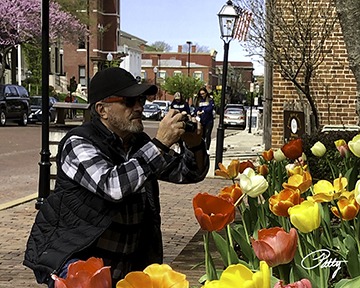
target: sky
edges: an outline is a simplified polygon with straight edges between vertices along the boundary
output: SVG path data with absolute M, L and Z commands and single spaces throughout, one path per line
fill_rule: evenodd
M 178 45 L 182 45 L 189 41 L 200 46 L 204 46 L 209 48 L 209 50 L 215 49 L 217 52 L 216 61 L 223 61 L 223 57 L 224 43 L 220 36 L 219 20 L 217 15 L 227 0 L 120 0 L 120 29 L 146 41 L 148 45 L 158 41 L 162 41 L 168 44 L 172 47 L 171 51 L 176 52 Z M 247 56 L 237 39 L 230 41 L 228 61 L 248 61 L 253 62 L 255 70 L 255 75 L 263 75 L 263 66 L 258 61 Z

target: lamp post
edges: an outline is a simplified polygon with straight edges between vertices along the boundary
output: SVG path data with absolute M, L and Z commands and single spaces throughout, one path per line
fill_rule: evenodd
M 60 57 L 60 75 L 63 75 L 63 70 L 64 72 L 63 65 L 63 57 L 64 51 L 61 47 L 59 51 Z
M 249 121 L 249 129 L 248 133 L 251 133 L 252 119 L 252 114 L 253 98 L 254 88 L 254 84 L 253 79 L 251 84 L 250 82 L 250 104 Z
M 153 68 L 154 76 L 154 85 L 157 85 L 157 77 L 158 69 L 156 66 Z
M 191 46 L 189 46 L 193 43 L 190 41 L 185 42 L 188 44 L 188 68 L 187 66 L 188 74 L 188 78 L 190 75 L 190 60 Z
M 224 58 L 223 62 L 222 85 L 221 96 L 220 111 L 220 115 L 219 122 L 217 130 L 216 153 L 215 165 L 215 169 L 219 168 L 218 163 L 222 162 L 223 154 L 224 132 L 224 111 L 227 74 L 229 43 L 233 38 L 236 25 L 239 16 L 236 11 L 231 1 L 229 0 L 221 9 L 218 15 L 221 34 L 221 38 L 224 42 Z

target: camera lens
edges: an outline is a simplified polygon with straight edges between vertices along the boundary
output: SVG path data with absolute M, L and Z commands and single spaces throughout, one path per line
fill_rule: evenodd
M 188 132 L 192 132 L 196 131 L 197 125 L 197 124 L 189 120 L 187 121 L 185 121 L 185 131 Z

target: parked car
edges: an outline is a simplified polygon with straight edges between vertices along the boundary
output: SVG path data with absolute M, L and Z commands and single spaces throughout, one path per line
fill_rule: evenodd
M 165 116 L 168 112 L 170 110 L 171 102 L 172 101 L 164 100 L 155 100 L 151 103 L 159 105 L 162 111 L 162 113 L 161 118 L 165 117 Z
M 246 126 L 246 112 L 244 107 L 242 106 L 243 107 L 226 108 L 224 112 L 224 126 L 225 128 L 232 127 L 238 127 L 243 130 L 245 130 Z
M 151 103 L 152 104 L 146 104 L 144 105 L 144 109 L 142 114 L 142 118 L 148 120 L 155 120 L 160 121 L 162 118 L 162 111 L 159 105 Z
M 30 108 L 31 112 L 29 116 L 29 122 L 41 122 L 42 120 L 42 96 L 31 96 L 30 99 Z M 54 122 L 56 118 L 56 110 L 53 106 L 53 104 L 57 102 L 56 98 L 52 97 L 49 97 L 49 120 L 50 122 Z
M 29 95 L 27 90 L 22 86 L 10 84 L 0 84 L 0 126 L 5 126 L 7 121 L 16 121 L 19 125 L 26 126 L 28 122 L 28 115 L 30 114 L 30 110 Z

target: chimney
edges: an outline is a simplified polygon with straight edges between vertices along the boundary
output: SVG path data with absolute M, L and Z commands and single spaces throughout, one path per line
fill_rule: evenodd
M 182 53 L 182 45 L 178 45 L 178 53 Z
M 196 45 L 192 45 L 191 48 L 191 53 L 196 53 Z

